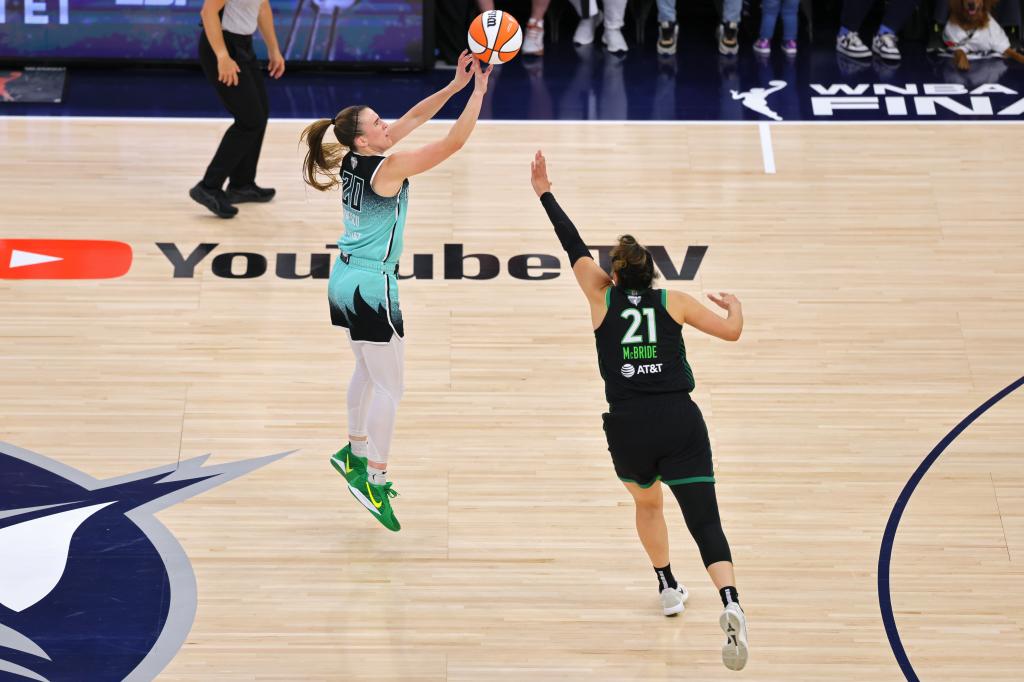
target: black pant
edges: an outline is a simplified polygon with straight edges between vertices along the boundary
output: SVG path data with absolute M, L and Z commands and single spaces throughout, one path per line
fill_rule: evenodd
M 875 0 L 843 0 L 841 15 L 841 25 L 849 30 L 860 32 L 861 25 L 874 4 Z M 918 0 L 890 0 L 886 5 L 885 13 L 881 23 L 898 32 L 911 16 L 918 3 Z M 943 3 L 948 0 L 936 0 Z
M 267 96 L 260 67 L 253 49 L 252 36 L 240 35 L 224 31 L 224 40 L 230 56 L 239 65 L 238 84 L 230 87 L 218 81 L 217 58 L 204 32 L 200 34 L 199 49 L 200 63 L 208 81 L 213 85 L 226 110 L 234 117 L 234 123 L 227 129 L 203 179 L 204 185 L 211 188 L 221 188 L 227 178 L 231 187 L 243 187 L 254 183 L 260 153 L 269 113 Z
M 475 0 L 445 0 L 435 4 L 435 27 L 436 45 L 440 58 L 448 64 L 456 64 L 460 53 L 466 49 L 467 31 L 471 20 L 478 6 Z

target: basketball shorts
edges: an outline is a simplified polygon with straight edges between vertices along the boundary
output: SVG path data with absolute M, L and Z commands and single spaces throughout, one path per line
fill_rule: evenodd
M 328 287 L 328 294 L 332 324 L 347 328 L 353 341 L 364 341 L 380 343 L 388 343 L 396 333 L 400 338 L 404 338 L 404 327 L 399 301 L 397 278 L 394 274 L 354 266 L 339 260 L 331 272 Z
M 603 416 L 603 425 L 616 474 L 622 481 L 634 483 L 646 489 L 660 480 L 669 485 L 705 482 L 714 482 L 712 455 L 706 424 L 697 404 L 685 393 L 673 393 L 640 398 L 615 404 Z

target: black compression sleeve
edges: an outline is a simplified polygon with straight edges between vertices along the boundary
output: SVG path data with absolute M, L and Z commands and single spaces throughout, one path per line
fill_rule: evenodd
M 568 254 L 570 261 L 570 266 L 574 265 L 576 261 L 583 257 L 591 257 L 590 251 L 584 243 L 573 223 L 560 207 L 551 192 L 546 192 L 539 198 L 554 228 L 556 234 L 563 248 Z

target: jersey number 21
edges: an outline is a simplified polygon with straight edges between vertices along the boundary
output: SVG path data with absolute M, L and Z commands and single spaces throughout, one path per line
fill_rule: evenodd
M 630 308 L 622 311 L 621 318 L 631 320 L 629 328 L 622 339 L 622 344 L 635 344 L 646 343 L 641 335 L 636 333 L 641 325 L 641 312 L 636 309 Z M 657 343 L 657 335 L 655 313 L 654 308 L 642 308 L 642 314 L 647 320 L 647 325 L 648 343 Z

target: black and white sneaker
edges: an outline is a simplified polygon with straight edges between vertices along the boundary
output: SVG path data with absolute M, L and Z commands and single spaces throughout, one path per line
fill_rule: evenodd
M 685 610 L 685 603 L 688 599 L 688 591 L 681 583 L 675 588 L 666 588 L 661 591 L 660 596 L 664 616 L 675 616 L 681 613 Z
M 271 201 L 276 194 L 276 190 L 272 188 L 263 188 L 253 184 L 248 186 L 238 187 L 228 187 L 226 194 L 227 199 L 229 203 L 234 204 L 250 202 L 257 202 L 261 203 Z
M 657 53 L 667 55 L 675 54 L 677 49 L 678 30 L 678 26 L 676 22 L 662 21 L 659 25 L 659 39 L 657 45 Z
M 722 654 L 723 664 L 731 670 L 742 670 L 746 665 L 749 654 L 745 616 L 738 603 L 731 601 L 720 616 L 720 626 L 728 638 L 722 648 Z
M 836 50 L 842 54 L 855 59 L 867 59 L 871 57 L 871 52 L 868 48 L 861 40 L 857 32 L 851 31 L 844 35 L 837 37 L 836 44 Z
M 738 24 L 735 22 L 724 22 L 719 25 L 717 30 L 718 46 L 719 52 L 724 55 L 734 55 L 738 53 Z
M 193 200 L 202 205 L 219 217 L 225 219 L 234 217 L 238 212 L 237 208 L 231 205 L 224 191 L 220 189 L 208 189 L 201 181 L 189 191 L 189 195 Z
M 883 59 L 893 61 L 901 61 L 901 54 L 898 47 L 898 39 L 894 33 L 880 33 L 874 37 L 872 45 L 872 51 L 877 55 Z

